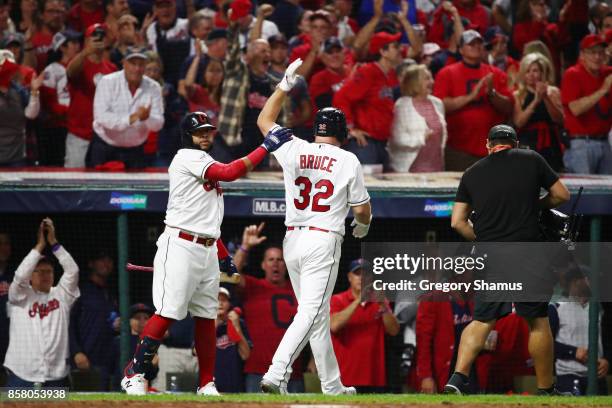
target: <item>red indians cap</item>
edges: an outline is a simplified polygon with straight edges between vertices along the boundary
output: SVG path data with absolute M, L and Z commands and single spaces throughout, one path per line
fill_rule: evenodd
M 590 48 L 601 45 L 606 46 L 606 42 L 602 36 L 594 34 L 589 34 L 582 39 L 580 43 L 580 50 L 582 50 Z
M 391 34 L 387 32 L 377 32 L 372 38 L 370 42 L 369 49 L 369 54 L 378 54 L 381 49 L 386 45 L 394 42 L 398 42 L 401 37 L 401 33 Z
M 107 27 L 106 24 L 105 24 L 95 23 L 97 24 L 93 24 L 88 27 L 85 32 L 85 37 L 90 37 L 97 29 L 101 29 L 106 31 Z
M 232 10 L 231 17 L 231 21 L 235 21 L 244 17 L 250 14 L 252 10 L 252 2 L 249 0 L 236 0 L 231 3 L 230 10 Z

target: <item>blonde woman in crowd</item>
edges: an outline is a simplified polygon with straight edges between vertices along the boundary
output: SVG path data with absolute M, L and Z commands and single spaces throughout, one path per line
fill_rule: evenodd
M 391 137 L 387 148 L 390 158 L 390 164 L 394 172 L 436 172 L 444 170 L 444 157 L 443 153 L 447 138 L 447 129 L 444 114 L 444 106 L 440 99 L 431 95 L 434 81 L 432 75 L 425 65 L 420 64 L 408 67 L 403 76 L 400 86 L 402 96 L 396 101 L 394 109 L 394 120 Z
M 517 132 L 520 144 L 526 146 L 542 155 L 556 172 L 562 169 L 562 146 L 560 140 L 560 127 L 563 123 L 563 111 L 559 89 L 552 85 L 555 80 L 554 73 L 551 62 L 541 53 L 531 53 L 524 56 L 520 64 L 520 69 L 518 78 L 517 89 L 514 94 L 515 104 L 513 115 L 513 119 Z

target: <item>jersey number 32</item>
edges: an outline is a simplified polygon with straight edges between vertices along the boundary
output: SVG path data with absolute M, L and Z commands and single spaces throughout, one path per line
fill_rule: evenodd
M 334 191 L 334 185 L 330 180 L 324 179 L 318 181 L 314 186 L 316 192 L 313 196 L 311 201 L 311 193 L 313 188 L 313 184 L 309 178 L 301 176 L 296 179 L 294 184 L 300 188 L 299 199 L 294 199 L 295 208 L 299 210 L 304 210 L 308 208 L 312 202 L 311 210 L 315 212 L 325 212 L 329 211 L 330 207 L 329 205 L 323 205 L 319 203 L 320 200 L 324 200 L 330 198 Z

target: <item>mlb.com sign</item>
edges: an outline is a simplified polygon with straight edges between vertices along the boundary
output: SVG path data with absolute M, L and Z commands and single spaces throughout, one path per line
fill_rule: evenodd
M 120 208 L 123 210 L 142 209 L 146 209 L 148 197 L 146 195 L 138 194 L 127 194 L 112 192 L 110 200 L 110 205 Z
M 434 217 L 447 217 L 451 215 L 454 202 L 452 201 L 438 201 L 429 199 L 425 201 L 424 212 L 428 214 L 433 214 Z
M 285 215 L 286 207 L 285 200 L 283 199 L 253 198 L 253 204 L 252 211 L 253 215 L 283 216 Z

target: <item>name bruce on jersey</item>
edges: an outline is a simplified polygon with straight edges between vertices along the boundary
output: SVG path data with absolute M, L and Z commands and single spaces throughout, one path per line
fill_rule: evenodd
M 300 155 L 300 169 L 310 169 L 326 171 L 331 173 L 333 164 L 337 161 L 335 158 L 331 158 L 327 156 L 309 155 Z

